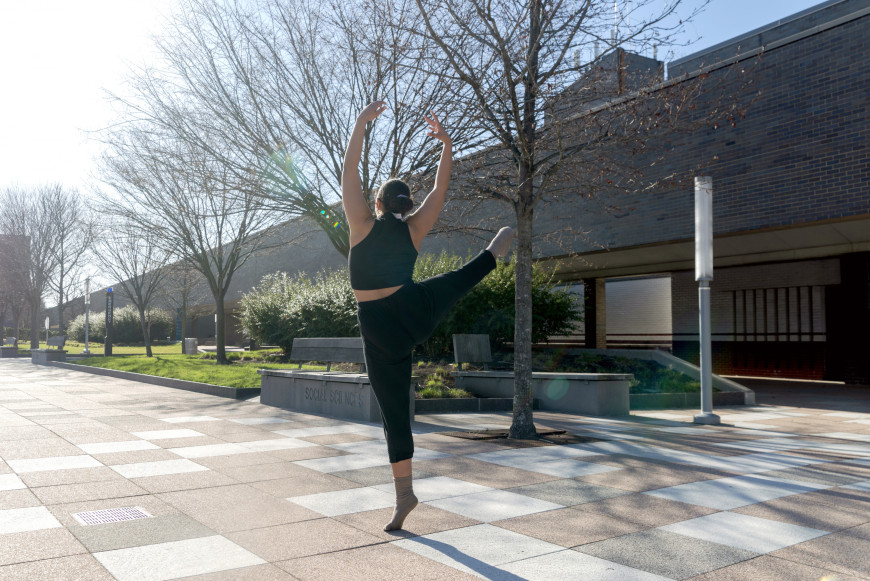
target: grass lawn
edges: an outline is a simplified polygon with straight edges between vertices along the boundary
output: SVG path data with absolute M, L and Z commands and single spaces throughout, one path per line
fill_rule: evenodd
M 145 354 L 145 349 L 144 345 L 113 345 L 113 354 L 122 355 L 128 355 Z M 181 343 L 168 344 L 152 345 L 152 354 L 158 355 L 181 354 Z M 83 342 L 67 341 L 64 348 L 69 354 L 74 355 L 81 354 L 85 346 Z M 92 354 L 101 355 L 104 353 L 104 345 L 100 343 L 89 342 L 89 349 Z M 19 354 L 30 354 L 30 341 L 21 340 L 18 344 L 19 348 Z M 48 348 L 46 341 L 41 341 L 38 347 L 43 349 Z
M 194 355 L 169 354 L 150 357 L 93 357 L 80 360 L 75 363 L 91 366 L 212 384 L 238 388 L 260 388 L 260 377 L 257 373 L 257 369 L 296 369 L 298 364 L 282 364 L 234 361 L 226 365 L 219 365 L 213 360 Z M 324 370 L 326 366 L 302 366 L 314 370 Z

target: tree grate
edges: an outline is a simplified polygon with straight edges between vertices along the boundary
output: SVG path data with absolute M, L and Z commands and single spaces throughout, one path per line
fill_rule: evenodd
M 81 524 L 86 525 L 105 524 L 147 518 L 154 516 L 143 509 L 139 507 L 123 507 L 121 508 L 105 509 L 101 510 L 75 513 L 71 515 Z

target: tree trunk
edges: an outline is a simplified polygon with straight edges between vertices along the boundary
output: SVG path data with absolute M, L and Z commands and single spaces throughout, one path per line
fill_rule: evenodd
M 62 265 L 59 276 L 59 285 L 58 304 L 57 308 L 58 312 L 58 331 L 63 334 L 64 326 L 64 319 L 63 315 L 64 303 L 64 293 L 63 289 L 65 275 L 64 277 L 64 273 Z
M 217 364 L 224 364 L 228 363 L 226 356 L 225 343 L 225 323 L 224 300 L 224 296 L 222 295 L 216 299 L 216 313 L 217 317 L 216 332 L 216 348 Z
M 533 396 L 532 385 L 532 352 L 531 348 L 532 318 L 531 284 L 532 274 L 532 235 L 533 209 L 526 209 L 517 213 L 517 249 L 515 255 L 515 275 L 516 279 L 515 308 L 514 361 L 515 385 L 513 407 L 513 418 L 509 433 L 509 438 L 520 439 L 532 439 L 537 436 L 533 420 L 532 403 Z
M 140 323 L 142 330 L 143 334 L 143 338 L 146 350 L 146 357 L 152 357 L 153 355 L 151 345 L 150 335 L 144 309 L 139 308 Z
M 30 349 L 39 349 L 39 343 L 40 323 L 39 319 L 40 309 L 40 302 L 37 298 L 31 305 L 31 312 Z

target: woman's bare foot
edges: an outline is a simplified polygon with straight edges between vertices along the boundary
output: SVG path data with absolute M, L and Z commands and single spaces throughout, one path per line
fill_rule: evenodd
M 502 227 L 486 248 L 496 257 L 504 257 L 509 252 L 515 232 L 513 228 L 509 227 Z

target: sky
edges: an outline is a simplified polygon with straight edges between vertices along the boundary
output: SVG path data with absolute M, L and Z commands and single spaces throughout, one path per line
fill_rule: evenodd
M 0 87 L 0 189 L 14 183 L 29 186 L 55 181 L 84 192 L 89 190 L 100 145 L 92 139 L 93 133 L 111 123 L 113 114 L 105 97 L 105 90 L 124 94 L 124 78 L 131 67 L 154 62 L 151 36 L 160 32 L 162 19 L 176 4 L 178 0 L 1 0 L 0 5 L 0 68 L 4 81 Z M 729 39 L 820 3 L 816 0 L 712 0 L 703 13 L 687 24 L 685 40 L 696 40 L 691 47 L 674 49 L 674 59 Z M 690 12 L 701 0 L 684 0 L 684 12 Z

